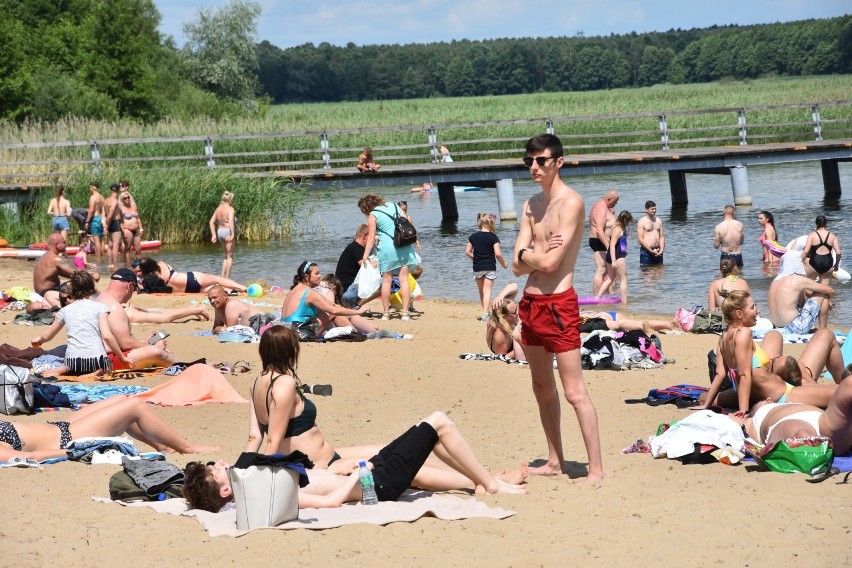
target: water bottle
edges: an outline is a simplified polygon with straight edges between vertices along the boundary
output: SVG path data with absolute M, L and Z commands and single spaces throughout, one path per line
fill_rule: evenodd
M 374 479 L 371 471 L 367 466 L 365 461 L 360 461 L 358 475 L 362 493 L 362 504 L 367 505 L 373 505 L 378 503 L 378 501 L 374 485 Z

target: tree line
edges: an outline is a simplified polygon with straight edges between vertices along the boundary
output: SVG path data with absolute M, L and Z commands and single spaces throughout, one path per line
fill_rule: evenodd
M 325 43 L 281 49 L 256 37 L 261 4 L 246 0 L 232 0 L 223 7 L 199 10 L 197 18 L 183 27 L 188 42 L 181 48 L 158 32 L 160 15 L 152 0 L 0 0 L 0 120 L 52 122 L 70 116 L 111 121 L 126 118 L 148 123 L 167 118 L 180 120 L 201 116 L 216 118 L 261 112 L 267 103 L 379 100 L 450 96 L 473 96 L 604 89 L 672 83 L 698 83 L 730 78 L 743 79 L 770 76 L 852 73 L 852 16 L 778 24 L 722 27 L 600 37 L 523 38 L 402 45 L 335 46 Z

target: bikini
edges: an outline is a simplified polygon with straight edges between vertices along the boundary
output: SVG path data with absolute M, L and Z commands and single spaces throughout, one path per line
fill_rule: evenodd
M 769 439 L 774 429 L 778 427 L 782 422 L 793 420 L 802 421 L 810 425 L 814 428 L 816 436 L 820 436 L 819 418 L 823 413 L 818 410 L 804 410 L 784 417 L 780 419 L 768 429 L 765 439 Z M 758 437 L 758 443 L 764 443 L 764 439 L 761 439 L 760 433 L 762 424 L 769 412 L 779 406 L 782 403 L 767 403 L 760 407 L 755 413 L 753 417 L 753 424 Z M 798 403 L 786 403 L 789 404 L 800 404 Z
M 752 368 L 767 368 L 772 360 L 765 352 L 759 344 L 753 341 L 754 349 L 752 360 Z M 778 399 L 777 404 L 782 404 L 787 402 L 788 396 L 795 386 L 785 382 L 786 386 L 784 394 Z M 738 390 L 737 368 L 729 368 L 729 374 L 734 391 Z M 742 328 L 738 328 L 736 333 Z
M 16 451 L 22 451 L 23 445 L 16 428 L 14 424 L 10 422 L 0 420 L 0 442 L 8 444 Z M 60 449 L 66 449 L 71 442 L 72 438 L 69 427 L 71 423 L 61 421 L 59 422 L 47 422 L 57 427 L 60 431 Z

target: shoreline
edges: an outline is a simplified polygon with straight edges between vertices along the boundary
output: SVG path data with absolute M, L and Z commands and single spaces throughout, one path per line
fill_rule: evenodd
M 5 517 L 18 526 L 38 526 L 7 539 L 7 552 L 19 567 L 42 566 L 54 559 L 56 546 L 71 551 L 81 566 L 114 566 L 116 555 L 102 553 L 121 541 L 120 562 L 132 568 L 159 562 L 264 565 L 281 561 L 281 545 L 303 565 L 325 565 L 361 556 L 377 567 L 434 565 L 469 566 L 562 566 L 574 562 L 592 565 L 675 568 L 683 565 L 682 556 L 660 548 L 660 532 L 679 526 L 677 550 L 702 548 L 701 556 L 691 563 L 701 566 L 724 564 L 774 565 L 807 558 L 812 565 L 842 565 L 852 563 L 852 553 L 837 544 L 848 540 L 852 496 L 836 477 L 817 485 L 804 482 L 805 476 L 758 472 L 753 465 L 688 466 L 639 454 L 621 455 L 621 449 L 653 433 L 659 423 L 685 417 L 690 412 L 673 406 L 624 405 L 624 399 L 645 397 L 649 389 L 681 383 L 708 384 L 706 352 L 716 343 L 716 336 L 678 334 L 661 336 L 664 353 L 677 361 L 661 369 L 582 372 L 597 410 L 606 479 L 587 487 L 573 482 L 585 472 L 586 457 L 574 412 L 563 398 L 561 424 L 568 475 L 528 479 L 529 494 L 477 497 L 488 505 L 517 512 L 506 520 L 476 519 L 447 522 L 431 518 L 379 527 L 360 523 L 326 531 L 257 531 L 239 539 L 210 537 L 194 519 L 93 502 L 91 496 L 108 496 L 108 481 L 117 466 L 60 463 L 39 469 L 0 469 L 8 493 L 31 505 L 22 507 L 6 499 Z M 544 458 L 546 446 L 526 367 L 494 361 L 461 361 L 459 353 L 487 351 L 482 324 L 474 319 L 475 305 L 463 301 L 429 299 L 417 304 L 424 312 L 409 323 L 395 319 L 381 324 L 396 331 L 414 333 L 414 341 L 377 340 L 360 343 L 302 344 L 298 374 L 306 384 L 333 384 L 333 396 L 313 396 L 323 434 L 334 447 L 387 442 L 433 410 L 443 410 L 456 423 L 487 470 L 497 471 Z M 246 445 L 248 405 L 229 404 L 155 410 L 191 441 L 223 445 L 221 452 L 202 456 L 169 455 L 168 460 L 180 466 L 194 460 L 233 460 Z M 168 347 L 186 361 L 205 356 L 209 363 L 243 360 L 260 367 L 257 345 L 225 343 L 190 333 L 211 328 L 208 321 L 179 324 L 133 326 L 133 333 L 141 338 L 163 327 L 172 332 Z M 9 324 L 15 312 L 0 312 L 0 341 L 24 347 L 37 332 L 33 327 Z M 141 296 L 132 300 L 141 306 L 179 307 L 204 296 Z M 0 282 L 24 285 L 31 273 L 0 262 Z M 255 372 L 226 376 L 242 396 L 247 397 Z M 71 413 L 64 411 L 12 418 L 21 422 L 66 420 Z M 157 375 L 107 384 L 160 385 L 166 377 Z M 805 538 L 789 538 L 790 527 L 810 528 Z M 733 540 L 762 543 L 760 547 L 731 545 Z M 277 303 L 283 295 L 272 293 L 259 300 Z M 768 496 L 785 495 L 785 499 L 767 506 Z M 62 332 L 47 347 L 65 342 Z M 788 351 L 797 355 L 804 346 L 792 345 Z M 448 492 L 466 498 L 465 492 Z

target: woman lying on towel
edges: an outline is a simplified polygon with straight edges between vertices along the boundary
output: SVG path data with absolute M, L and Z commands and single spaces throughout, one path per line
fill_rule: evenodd
M 824 368 L 827 357 L 824 337 L 820 336 L 813 345 L 808 344 L 799 360 L 813 373 L 808 381 L 803 380 L 800 364 L 792 357 L 785 357 L 780 354 L 781 336 L 776 332 L 769 332 L 764 339 L 764 348 L 757 344 L 752 338 L 751 328 L 755 325 L 759 311 L 748 291 L 734 290 L 725 297 L 721 307 L 728 327 L 722 334 L 717 345 L 716 373 L 708 392 L 701 396 L 700 404 L 692 409 L 704 409 L 713 405 L 738 409 L 736 415 L 741 418 L 747 414 L 750 405 L 767 398 L 776 403 L 793 402 L 809 404 L 822 408 L 827 407 L 837 385 L 814 384 Z M 721 391 L 726 379 L 730 379 L 734 388 Z M 830 369 L 837 370 L 839 377 L 842 372 L 842 357 L 840 367 L 836 369 L 832 358 Z
M 125 433 L 161 452 L 206 453 L 219 450 L 220 446 L 204 446 L 189 442 L 178 433 L 146 403 L 139 399 L 116 396 L 90 405 L 74 413 L 70 420 L 44 423 L 25 423 L 0 420 L 0 461 L 7 461 L 14 457 L 22 457 L 39 461 L 65 456 L 68 445 L 75 439 L 86 437 L 116 437 Z
M 791 403 L 783 404 L 773 403 L 769 399 L 756 403 L 751 411 L 751 417 L 745 418 L 744 425 L 747 434 L 760 443 L 765 444 L 793 437 L 824 436 L 831 439 L 836 455 L 845 455 L 852 447 L 852 381 L 843 381 L 837 388 L 825 411 L 812 405 Z
M 142 282 L 147 292 L 163 292 L 194 293 L 205 292 L 211 285 L 218 284 L 228 290 L 236 292 L 246 292 L 246 287 L 230 279 L 197 271 L 191 272 L 179 272 L 163 260 L 158 261 L 151 258 L 145 257 L 134 263 L 137 276 Z
M 421 422 L 414 433 L 410 430 L 394 443 L 384 448 L 377 445 L 334 449 L 325 439 L 316 422 L 317 410 L 313 402 L 304 395 L 296 371 L 300 346 L 297 334 L 286 326 L 274 326 L 261 337 L 259 349 L 263 370 L 251 387 L 249 440 L 245 452 L 258 452 L 266 437 L 265 454 L 286 453 L 298 450 L 307 455 L 317 468 L 348 476 L 356 468 L 359 460 L 369 460 L 375 467 L 389 459 L 390 453 L 415 451 L 410 457 L 418 463 L 409 473 L 413 476 L 408 485 L 429 490 L 470 489 L 480 488 L 489 493 L 505 491 L 524 492 L 518 485 L 528 476 L 526 464 L 509 473 L 493 476 L 484 470 L 454 424 L 442 413 L 434 413 Z M 421 460 L 419 451 L 427 448 Z M 427 457 L 432 451 L 438 459 Z

